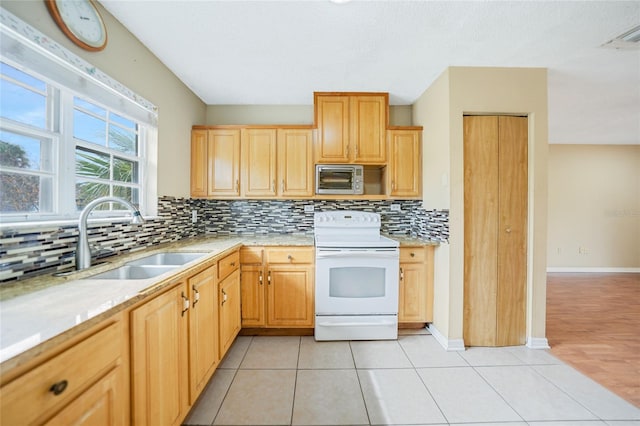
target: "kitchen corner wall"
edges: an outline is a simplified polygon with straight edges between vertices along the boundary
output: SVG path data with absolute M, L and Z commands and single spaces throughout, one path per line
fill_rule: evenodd
M 141 225 L 134 225 L 121 221 L 113 223 L 90 225 L 89 238 L 94 259 L 141 250 L 159 244 L 202 235 L 220 236 L 277 233 L 306 234 L 313 234 L 313 213 L 304 213 L 305 206 L 313 206 L 315 211 L 338 210 L 361 210 L 381 213 L 381 231 L 391 235 L 412 236 L 442 242 L 448 241 L 448 210 L 424 210 L 421 206 L 421 201 L 319 200 L 285 200 L 281 201 L 261 200 L 206 200 L 170 197 L 161 197 L 158 203 L 158 217 L 147 221 Z M 5 228 L 0 233 L 0 283 L 14 281 L 73 268 L 78 231 L 76 225 L 65 226 Z M 194 225 L 191 221 L 191 210 L 197 210 L 199 219 Z M 401 212 L 391 211 L 391 204 L 400 204 Z

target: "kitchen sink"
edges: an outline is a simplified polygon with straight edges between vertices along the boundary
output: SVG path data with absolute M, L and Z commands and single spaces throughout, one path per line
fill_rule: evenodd
M 172 252 L 165 252 L 152 255 L 132 261 L 126 263 L 126 265 L 130 265 L 134 266 L 141 265 L 145 266 L 148 265 L 174 265 L 181 266 L 206 255 L 209 253 L 194 253 Z
M 88 277 L 91 279 L 118 279 L 122 280 L 145 279 L 152 278 L 175 269 L 179 267 L 179 265 L 125 265 L 118 268 Z

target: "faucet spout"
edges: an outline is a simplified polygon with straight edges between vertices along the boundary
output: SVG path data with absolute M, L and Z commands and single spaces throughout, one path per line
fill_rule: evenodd
M 100 197 L 88 203 L 82 211 L 80 215 L 78 229 L 79 227 L 79 232 L 77 246 L 75 255 L 76 261 L 76 270 L 81 270 L 91 266 L 91 253 L 88 241 L 88 228 L 87 223 L 89 214 L 99 205 L 109 202 L 115 202 L 125 206 L 132 212 L 131 224 L 140 224 L 145 222 L 138 209 L 126 200 L 116 197 Z

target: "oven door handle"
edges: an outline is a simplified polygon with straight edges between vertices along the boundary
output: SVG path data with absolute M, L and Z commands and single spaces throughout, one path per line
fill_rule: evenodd
M 332 258 L 336 257 L 345 258 L 361 257 L 374 258 L 390 258 L 399 257 L 399 251 L 396 249 L 391 249 L 387 250 L 350 250 L 328 251 L 316 251 L 316 258 Z
M 347 327 L 358 326 L 365 327 L 369 326 L 373 327 L 374 326 L 393 326 L 397 323 L 390 321 L 376 321 L 374 322 L 318 322 L 317 325 L 324 327 Z

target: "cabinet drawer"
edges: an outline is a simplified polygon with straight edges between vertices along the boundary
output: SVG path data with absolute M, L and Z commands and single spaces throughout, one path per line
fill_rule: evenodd
M 57 407 L 61 407 L 75 398 L 120 363 L 121 348 L 124 332 L 120 321 L 110 325 L 5 385 L 1 390 L 1 424 L 29 424 L 42 421 L 41 416 Z M 55 384 L 60 392 L 57 396 L 52 389 Z
M 218 279 L 221 280 L 227 277 L 231 273 L 239 267 L 240 260 L 239 252 L 235 251 L 221 259 L 218 263 Z
M 424 263 L 427 259 L 427 251 L 425 247 L 408 247 L 400 249 L 400 263 Z
M 240 251 L 240 264 L 262 264 L 263 260 L 263 253 L 264 249 L 261 247 L 242 247 Z
M 282 263 L 293 264 L 314 263 L 314 249 L 311 247 L 307 248 L 293 247 L 284 247 L 280 248 L 272 248 L 268 249 L 266 254 L 268 263 Z

